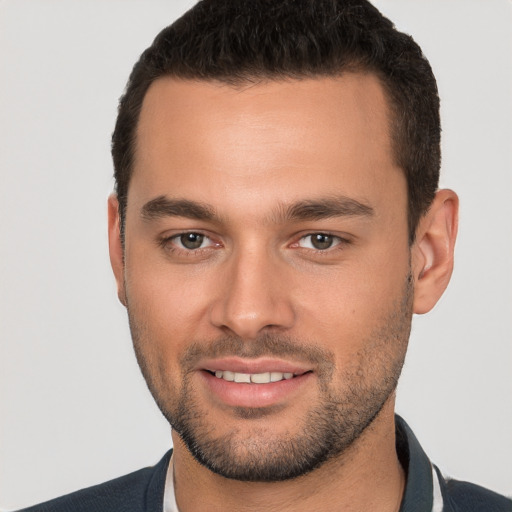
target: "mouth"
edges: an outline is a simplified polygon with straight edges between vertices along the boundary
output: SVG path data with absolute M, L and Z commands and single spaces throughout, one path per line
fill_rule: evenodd
M 210 404 L 216 403 L 222 408 L 227 407 L 239 407 L 260 408 L 293 403 L 304 398 L 306 394 L 312 390 L 311 386 L 306 387 L 316 373 L 312 369 L 286 361 L 269 359 L 251 360 L 235 358 L 227 358 L 222 360 L 204 361 L 202 366 L 197 373 L 203 383 Z
M 228 370 L 204 370 L 217 378 L 230 382 L 249 384 L 268 384 L 292 379 L 310 372 L 310 371 L 294 374 L 296 373 L 288 372 L 270 371 L 259 373 L 248 373 L 236 372 Z

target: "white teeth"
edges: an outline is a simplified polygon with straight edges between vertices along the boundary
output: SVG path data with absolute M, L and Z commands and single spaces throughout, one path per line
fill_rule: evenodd
M 250 379 L 252 383 L 258 383 L 262 384 L 271 382 L 270 372 L 266 372 L 266 373 L 255 374 L 251 374 Z
M 222 378 L 227 381 L 234 381 L 235 379 L 235 373 L 228 371 L 219 372 L 222 374 L 220 378 Z
M 281 380 L 284 378 L 283 373 L 279 372 L 271 372 L 270 376 L 271 382 L 276 382 Z
M 264 384 L 284 380 L 288 380 L 294 377 L 294 373 L 272 372 L 253 374 L 242 373 L 218 370 L 214 372 L 216 377 L 230 382 L 243 383 L 249 383 Z
M 250 374 L 236 373 L 235 371 L 234 377 L 234 381 L 238 383 L 250 383 L 251 381 L 251 376 Z

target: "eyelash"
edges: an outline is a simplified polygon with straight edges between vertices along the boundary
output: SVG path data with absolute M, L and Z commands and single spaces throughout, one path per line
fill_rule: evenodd
M 167 253 L 178 253 L 187 257 L 197 256 L 207 249 L 222 247 L 222 244 L 214 242 L 211 237 L 198 231 L 186 231 L 175 234 L 171 236 L 163 237 L 158 241 L 158 245 L 164 249 Z M 322 256 L 326 256 L 332 254 L 332 252 L 342 250 L 353 242 L 348 239 L 328 232 L 318 231 L 314 231 L 303 235 L 289 247 L 306 249 L 308 253 Z M 198 235 L 210 240 L 211 245 L 204 247 L 199 247 L 195 249 L 190 249 L 178 247 L 172 241 L 189 234 Z M 334 245 L 324 249 L 317 249 L 313 247 L 301 247 L 300 242 L 315 235 L 319 235 L 327 237 L 332 237 Z
M 211 237 L 203 233 L 196 231 L 186 231 L 175 234 L 171 236 L 163 237 L 158 240 L 158 245 L 163 248 L 166 252 L 174 253 L 178 252 L 186 256 L 193 256 L 211 247 L 219 247 L 222 245 L 220 243 L 216 243 L 212 241 Z M 207 247 L 201 247 L 194 249 L 190 249 L 178 247 L 172 242 L 186 235 L 196 235 L 201 236 L 211 241 L 213 243 Z
M 312 247 L 302 247 L 317 254 L 326 255 L 331 253 L 336 250 L 341 250 L 349 244 L 351 243 L 350 240 L 328 232 L 312 232 L 314 233 L 309 233 L 303 236 L 296 242 L 291 245 L 300 247 L 300 242 L 306 239 L 314 236 L 318 236 L 331 237 L 332 239 L 333 245 L 324 249 L 319 249 Z

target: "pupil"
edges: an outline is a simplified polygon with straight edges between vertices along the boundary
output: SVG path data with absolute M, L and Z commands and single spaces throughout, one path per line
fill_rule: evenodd
M 183 246 L 188 249 L 196 249 L 201 246 L 204 239 L 203 235 L 195 233 L 188 233 L 180 236 L 180 240 Z
M 333 237 L 331 235 L 321 234 L 316 234 L 312 236 L 312 245 L 317 249 L 327 249 L 331 247 L 333 241 Z

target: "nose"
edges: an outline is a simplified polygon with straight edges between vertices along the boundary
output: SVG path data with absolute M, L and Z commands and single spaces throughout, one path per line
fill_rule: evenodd
M 234 334 L 244 339 L 255 339 L 263 331 L 271 329 L 283 331 L 292 327 L 295 321 L 295 316 L 291 298 L 291 288 L 287 286 L 283 264 L 263 250 L 244 251 L 240 250 L 238 254 L 234 254 L 219 277 L 222 281 L 216 294 L 217 298 L 211 309 L 211 323 L 229 334 Z

